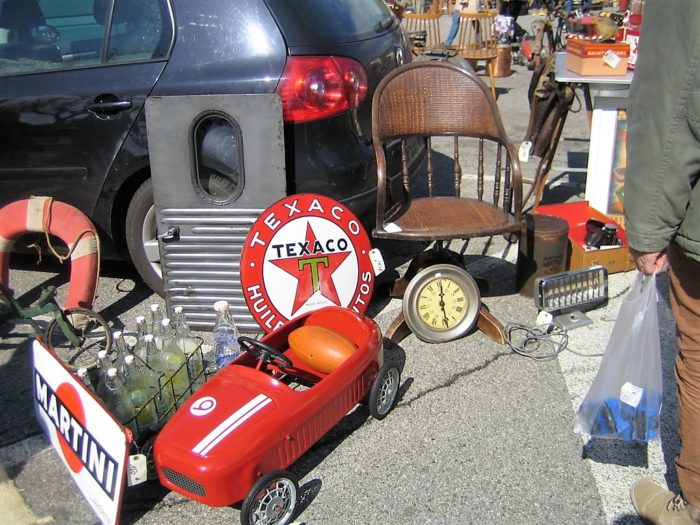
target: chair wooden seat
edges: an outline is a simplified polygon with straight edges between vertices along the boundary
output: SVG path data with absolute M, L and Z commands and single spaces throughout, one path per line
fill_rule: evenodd
M 470 198 L 435 197 L 431 198 L 414 198 L 399 207 L 388 215 L 383 229 L 375 229 L 372 234 L 378 238 L 396 238 L 398 231 L 402 239 L 431 240 L 439 240 L 462 239 L 472 237 L 519 231 L 520 223 L 511 215 L 505 213 L 499 208 L 489 203 Z

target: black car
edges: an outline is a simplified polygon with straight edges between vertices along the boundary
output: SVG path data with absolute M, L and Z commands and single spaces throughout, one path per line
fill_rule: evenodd
M 0 205 L 32 195 L 47 195 L 76 206 L 91 217 L 117 254 L 131 260 L 148 286 L 163 293 L 152 190 L 144 103 L 148 97 L 178 95 L 241 94 L 276 93 L 281 98 L 283 110 L 287 194 L 315 191 L 342 201 L 370 226 L 374 209 L 376 178 L 370 131 L 371 98 L 377 84 L 390 71 L 410 59 L 409 45 L 397 19 L 382 0 L 56 0 L 0 0 Z M 207 170 L 208 192 L 236 198 L 237 187 L 235 163 L 240 160 L 231 147 L 231 132 L 215 124 L 197 133 L 202 150 L 200 166 Z M 399 181 L 399 145 L 388 155 L 393 161 L 395 181 Z M 420 146 L 408 151 L 417 161 L 422 153 Z

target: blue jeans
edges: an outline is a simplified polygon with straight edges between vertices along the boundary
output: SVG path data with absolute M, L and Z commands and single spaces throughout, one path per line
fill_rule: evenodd
M 592 0 L 583 0 L 581 7 L 581 12 L 586 12 L 590 11 L 590 7 L 592 3 Z M 566 4 L 565 5 L 565 10 L 570 13 L 573 12 L 573 0 L 567 0 Z
M 442 43 L 444 45 L 451 45 L 457 35 L 459 29 L 460 21 L 460 10 L 454 10 L 452 16 L 451 25 L 448 36 Z

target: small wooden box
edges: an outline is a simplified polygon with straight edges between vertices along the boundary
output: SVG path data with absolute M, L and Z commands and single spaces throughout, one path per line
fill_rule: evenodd
M 566 68 L 580 75 L 625 75 L 627 71 L 627 65 L 630 52 L 629 43 L 617 42 L 604 43 L 588 39 L 568 39 L 566 47 Z
M 568 203 L 538 206 L 534 211 L 539 214 L 543 214 L 561 218 L 567 221 L 569 225 L 569 251 L 567 265 L 568 270 L 586 268 L 596 264 L 600 264 L 606 267 L 609 273 L 616 273 L 635 269 L 635 262 L 630 256 L 624 229 L 618 222 L 618 237 L 622 243 L 620 246 L 600 249 L 591 249 L 587 247 L 585 242 L 586 230 L 586 223 L 588 219 L 596 219 L 606 222 L 617 222 L 612 218 L 590 207 L 587 201 L 581 201 Z

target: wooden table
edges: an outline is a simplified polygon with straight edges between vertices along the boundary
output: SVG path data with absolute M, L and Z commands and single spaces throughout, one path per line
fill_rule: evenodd
M 555 81 L 579 84 L 583 89 L 587 110 L 592 113 L 590 117 L 591 128 L 585 197 L 592 207 L 604 213 L 609 213 L 609 201 L 618 123 L 621 110 L 626 110 L 629 87 L 634 74 L 630 71 L 625 75 L 613 76 L 581 76 L 565 68 L 566 52 L 558 52 L 555 58 Z

